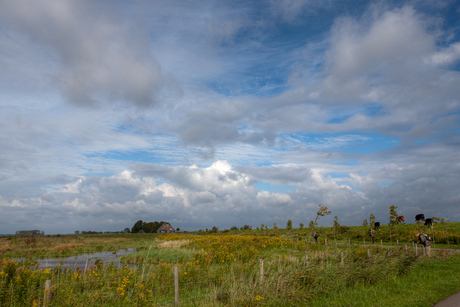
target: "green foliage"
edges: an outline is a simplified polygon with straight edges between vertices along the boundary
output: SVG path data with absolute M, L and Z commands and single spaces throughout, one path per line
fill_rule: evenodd
M 287 227 L 286 227 L 289 232 L 292 228 L 292 220 L 288 220 L 287 225 Z
M 391 225 L 395 225 L 396 223 L 397 211 L 395 210 L 399 207 L 393 205 L 389 207 L 390 212 L 389 223 Z
M 131 230 L 131 233 L 138 233 L 141 229 L 142 231 L 142 228 L 144 224 L 144 222 L 142 220 L 138 220 L 133 226 Z
M 349 231 L 350 228 L 346 226 L 340 226 L 337 230 L 337 234 L 340 235 L 345 233 Z
M 370 214 L 369 223 L 369 224 L 373 229 L 375 226 L 375 216 L 372 214 Z
M 338 222 L 338 218 L 339 217 L 335 216 L 333 224 L 333 227 L 336 228 L 340 227 L 340 223 Z
M 162 221 L 158 222 L 159 221 L 156 221 L 152 222 L 144 223 L 142 230 L 146 233 L 156 233 L 156 231 L 166 222 Z
M 138 220 L 133 226 L 131 230 L 131 233 L 139 233 L 140 229 L 141 230 L 145 233 L 154 233 L 166 222 L 162 221 L 158 222 L 159 221 L 149 222 L 145 222 L 141 220 Z
M 326 206 L 322 206 L 320 203 L 317 213 L 317 218 L 316 218 L 317 220 L 319 216 L 323 216 L 330 215 L 331 213 Z

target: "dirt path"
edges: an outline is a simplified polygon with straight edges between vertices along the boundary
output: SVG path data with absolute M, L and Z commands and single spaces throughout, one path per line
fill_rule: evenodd
M 450 296 L 444 300 L 435 304 L 434 306 L 437 307 L 456 307 L 460 306 L 460 292 L 457 293 Z

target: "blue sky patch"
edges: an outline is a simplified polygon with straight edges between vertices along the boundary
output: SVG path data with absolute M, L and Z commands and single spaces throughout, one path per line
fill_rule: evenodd
M 272 184 L 268 182 L 262 181 L 257 182 L 253 185 L 260 191 L 266 191 L 274 193 L 286 193 L 289 191 L 296 192 L 296 187 L 291 185 L 284 185 Z

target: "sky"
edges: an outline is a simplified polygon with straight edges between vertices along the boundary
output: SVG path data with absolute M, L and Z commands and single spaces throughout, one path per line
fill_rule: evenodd
M 48 234 L 67 234 L 77 230 L 120 231 L 138 221 L 169 221 L 173 227 L 188 230 L 250 226 L 285 227 L 289 219 L 296 228 L 315 219 L 318 205 L 328 206 L 332 215 L 320 218 L 319 226 L 332 226 L 335 215 L 341 225 L 360 225 L 373 214 L 380 223 L 388 224 L 390 205 L 411 224 L 418 213 L 460 223 L 460 2 L 456 1 L 313 1 L 309 0 L 203 1 L 172 0 L 138 1 L 0 0 L 0 235 L 26 229 L 39 229 Z

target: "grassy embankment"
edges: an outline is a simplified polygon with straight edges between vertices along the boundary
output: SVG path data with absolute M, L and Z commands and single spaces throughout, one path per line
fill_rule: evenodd
M 320 245 L 309 244 L 305 242 L 309 229 L 237 231 L 198 235 L 129 235 L 42 237 L 33 242 L 25 243 L 26 238 L 2 238 L 0 269 L 0 306 L 24 305 L 31 306 L 42 303 L 44 280 L 53 279 L 51 306 L 135 306 L 166 305 L 174 300 L 172 267 L 177 266 L 179 270 L 179 279 L 181 306 L 334 306 L 354 304 L 361 306 L 369 305 L 428 306 L 460 290 L 460 256 L 434 250 L 434 259 L 427 260 L 414 255 L 410 242 L 417 225 L 398 225 L 392 229 L 392 249 L 381 248 L 380 244 L 363 246 L 367 230 L 360 226 L 343 228 L 335 233 L 336 247 L 333 228 L 316 228 L 321 234 Z M 61 269 L 36 271 L 34 263 L 21 264 L 6 259 L 5 255 L 28 257 L 54 255 L 56 250 L 65 255 L 123 248 L 139 248 L 139 253 L 125 257 L 126 262 L 137 262 L 138 268 L 104 266 L 101 262 L 84 273 L 82 269 L 75 271 Z M 458 242 L 460 223 L 449 223 L 443 230 L 451 248 L 457 248 L 453 242 Z M 386 245 L 390 245 L 389 230 L 385 224 L 378 234 Z M 259 259 L 264 258 L 264 279 L 261 280 Z M 444 238 L 435 225 L 433 232 L 440 241 Z M 409 249 L 407 255 L 403 245 L 408 245 Z M 395 239 L 399 241 L 400 248 L 396 247 Z M 341 252 L 345 262 L 341 263 Z M 304 259 L 308 254 L 308 264 Z M 327 237 L 329 245 L 324 244 Z

